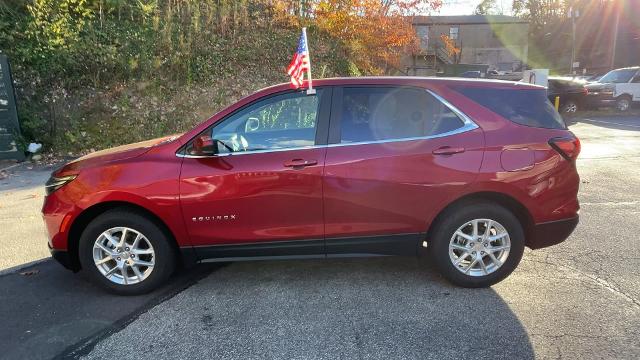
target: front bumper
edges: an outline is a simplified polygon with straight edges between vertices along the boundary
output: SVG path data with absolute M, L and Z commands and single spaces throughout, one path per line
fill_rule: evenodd
M 554 245 L 563 242 L 569 237 L 576 227 L 579 221 L 579 217 L 577 216 L 573 218 L 535 224 L 527 240 L 527 246 L 532 249 L 538 249 Z
M 80 267 L 76 260 L 75 262 L 72 257 L 68 251 L 49 248 L 52 258 L 56 260 L 59 263 L 66 268 L 75 272 L 79 271 Z

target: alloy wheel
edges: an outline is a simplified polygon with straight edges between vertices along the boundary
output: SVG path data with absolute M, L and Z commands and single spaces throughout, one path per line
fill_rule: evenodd
M 617 109 L 620 111 L 626 111 L 629 109 L 630 105 L 630 104 L 629 100 L 625 99 L 619 99 L 617 103 Z
M 487 219 L 475 219 L 465 223 L 456 230 L 450 239 L 449 248 L 449 256 L 452 263 L 456 269 L 466 275 L 475 277 L 488 275 L 496 271 L 504 264 L 508 257 L 511 244 L 509 235 L 505 227 L 495 220 Z
M 125 227 L 113 227 L 101 233 L 96 240 L 93 247 L 93 260 L 100 273 L 113 283 L 124 285 L 130 285 L 139 283 L 143 281 L 150 275 L 154 268 L 155 262 L 155 253 L 151 242 L 140 232 L 131 228 Z
M 576 104 L 572 102 L 567 104 L 564 107 L 564 112 L 567 113 L 576 113 L 577 111 L 577 104 Z

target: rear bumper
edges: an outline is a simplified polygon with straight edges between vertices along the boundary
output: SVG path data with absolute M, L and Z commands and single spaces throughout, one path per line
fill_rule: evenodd
M 577 216 L 573 218 L 536 224 L 527 240 L 527 246 L 532 249 L 538 249 L 554 245 L 563 242 L 569 237 L 576 227 L 579 221 L 579 217 Z

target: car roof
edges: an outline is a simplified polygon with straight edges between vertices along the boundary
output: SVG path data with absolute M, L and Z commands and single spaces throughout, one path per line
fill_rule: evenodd
M 313 80 L 313 86 L 338 86 L 361 85 L 388 85 L 411 86 L 432 85 L 436 86 L 441 85 L 445 86 L 450 85 L 495 88 L 524 89 L 545 89 L 545 87 L 537 85 L 520 82 L 493 79 L 471 78 L 431 77 L 403 76 L 365 76 L 361 77 L 342 77 L 318 79 Z M 261 89 L 266 92 L 278 91 L 291 86 L 288 82 Z M 306 79 L 303 87 L 307 86 Z
M 623 70 L 640 70 L 640 66 L 631 66 L 633 67 L 628 67 L 613 69 L 610 71 Z
M 566 76 L 549 76 L 548 79 L 550 81 L 566 82 L 571 83 L 581 84 L 585 82 L 584 80 Z

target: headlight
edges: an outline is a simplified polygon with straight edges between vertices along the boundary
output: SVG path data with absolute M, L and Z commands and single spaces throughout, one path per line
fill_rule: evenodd
M 68 175 L 70 176 L 57 177 L 53 177 L 55 176 L 50 177 L 48 181 L 46 182 L 45 187 L 46 194 L 49 195 L 60 188 L 73 180 L 78 176 L 76 175 Z

